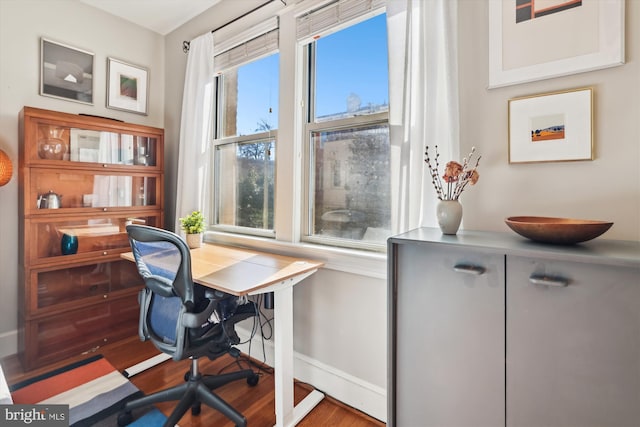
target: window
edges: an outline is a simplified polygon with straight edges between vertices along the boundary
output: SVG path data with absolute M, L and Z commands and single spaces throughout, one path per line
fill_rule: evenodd
M 274 186 L 275 182 L 274 147 L 275 142 L 272 138 L 257 142 L 236 142 L 216 145 L 215 158 L 216 181 L 219 185 L 216 194 L 216 224 L 262 230 L 273 230 L 274 210 Z
M 307 169 L 305 240 L 324 244 L 362 248 L 381 248 L 391 233 L 390 156 L 388 117 L 388 73 L 386 15 L 379 14 L 328 34 L 324 34 L 305 45 L 307 61 L 306 78 L 308 82 L 307 115 L 305 135 Z
M 279 54 L 272 52 L 277 45 L 278 30 L 274 30 L 253 39 L 215 57 L 214 65 L 221 68 L 216 78 L 216 107 L 214 148 L 214 228 L 243 233 L 274 236 L 275 160 L 278 118 Z
M 277 101 L 278 97 L 278 54 L 272 54 L 264 58 L 259 59 L 222 73 L 218 78 L 218 86 L 222 85 L 219 98 L 221 116 L 218 122 L 220 127 L 219 131 L 222 137 L 244 136 L 277 129 L 278 119 Z
M 304 8 L 319 5 L 318 9 L 280 16 L 290 29 L 295 19 L 295 36 L 279 39 L 278 21 L 264 24 L 249 37 L 239 34 L 220 35 L 214 62 L 216 73 L 216 99 L 213 160 L 213 230 L 272 237 L 279 231 L 282 240 L 294 242 L 301 240 L 324 245 L 379 250 L 384 250 L 387 236 L 391 235 L 391 210 L 387 35 L 385 8 L 386 0 L 337 0 L 328 4 L 320 0 L 313 0 Z M 280 99 L 285 116 L 279 118 L 278 108 Z M 279 43 L 287 45 L 280 58 Z M 290 81 L 285 87 L 279 88 L 278 81 Z M 281 163 L 276 164 L 277 152 Z

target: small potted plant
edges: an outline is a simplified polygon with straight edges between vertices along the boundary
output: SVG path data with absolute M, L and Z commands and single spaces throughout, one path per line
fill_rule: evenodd
M 189 248 L 197 248 L 201 246 L 202 238 L 202 234 L 204 230 L 204 223 L 205 221 L 203 213 L 197 210 L 185 217 L 179 218 L 182 230 L 184 230 L 186 234 L 186 241 Z

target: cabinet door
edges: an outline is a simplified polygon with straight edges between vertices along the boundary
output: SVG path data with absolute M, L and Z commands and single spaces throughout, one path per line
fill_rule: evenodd
M 640 418 L 640 269 L 566 262 L 555 262 L 507 256 L 507 425 L 520 427 L 559 426 L 566 427 L 637 426 Z
M 88 212 L 103 212 L 129 210 L 157 210 L 162 202 L 161 195 L 162 180 L 160 175 L 133 173 L 117 173 L 101 170 L 84 170 L 32 168 L 29 174 L 25 176 L 29 187 L 29 191 L 25 199 L 25 215 L 34 215 L 70 214 Z
M 25 159 L 26 163 L 33 165 L 53 165 L 57 164 L 74 167 L 81 166 L 94 167 L 98 164 L 105 167 L 117 165 L 136 166 L 159 170 L 162 161 L 157 157 L 160 150 L 162 134 L 147 132 L 151 129 L 139 126 L 135 133 L 125 129 L 116 131 L 91 129 L 84 128 L 84 126 L 59 120 L 36 119 L 29 122 L 24 131 L 26 139 L 31 142 L 26 146 Z
M 102 214 L 96 215 L 68 216 L 60 215 L 40 216 L 24 222 L 29 233 L 27 241 L 32 242 L 25 246 L 24 265 L 50 264 L 63 262 L 68 263 L 77 261 L 81 259 L 91 259 L 96 261 L 100 258 L 108 257 L 117 254 L 130 251 L 130 247 L 126 230 L 126 225 L 133 222 L 157 227 L 161 225 L 161 216 L 156 213 L 147 216 L 143 215 L 130 216 L 121 213 L 109 214 Z
M 389 333 L 396 333 L 395 375 L 395 426 L 452 426 L 494 427 L 504 425 L 504 255 L 475 253 L 434 244 L 400 244 L 396 246 L 395 285 L 396 304 L 395 309 L 396 330 Z
M 23 362 L 28 370 L 45 365 L 52 362 L 93 351 L 106 344 L 136 335 L 139 315 L 139 306 L 137 300 L 137 293 L 131 292 L 130 294 L 60 314 L 24 322 L 26 346 L 29 350 L 23 356 Z
M 118 259 L 112 261 L 96 263 L 95 260 L 87 261 L 78 264 L 68 265 L 63 268 L 59 266 L 50 267 L 42 269 L 31 269 L 26 281 L 26 299 L 29 312 L 34 315 L 38 315 L 44 312 L 52 312 L 75 307 L 80 303 L 85 304 L 107 299 L 112 295 L 128 291 L 133 288 L 138 289 L 144 285 L 134 262 Z

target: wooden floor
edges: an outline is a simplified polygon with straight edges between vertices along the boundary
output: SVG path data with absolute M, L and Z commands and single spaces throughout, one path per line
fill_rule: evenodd
M 250 427 L 271 427 L 275 424 L 274 401 L 274 379 L 270 370 L 260 370 L 260 380 L 257 386 L 251 387 L 244 381 L 237 381 L 217 389 L 216 393 L 246 417 Z M 331 397 L 327 397 L 297 425 L 304 427 L 329 426 L 351 426 L 355 427 L 384 426 L 385 424 L 337 401 Z M 182 383 L 184 374 L 189 370 L 189 360 L 178 362 L 168 360 L 131 378 L 132 382 L 145 393 L 149 393 Z M 98 350 L 111 364 L 121 371 L 158 353 L 151 343 L 141 343 L 136 337 L 104 347 Z M 25 373 L 22 369 L 18 360 L 14 355 L 1 361 L 7 380 L 10 385 L 86 357 L 78 357 L 44 368 Z M 200 416 L 192 416 L 189 411 L 179 422 L 180 427 L 219 427 L 234 426 L 231 422 L 218 412 L 203 405 Z M 235 360 L 229 356 L 224 356 L 212 361 L 205 358 L 200 360 L 201 374 L 213 374 L 232 371 L 238 368 Z M 305 384 L 296 383 L 294 389 L 296 403 L 303 399 L 313 388 Z M 163 403 L 156 406 L 168 416 L 172 410 L 175 403 Z M 249 366 L 249 362 L 241 362 L 243 370 Z M 251 368 L 257 370 L 255 366 Z

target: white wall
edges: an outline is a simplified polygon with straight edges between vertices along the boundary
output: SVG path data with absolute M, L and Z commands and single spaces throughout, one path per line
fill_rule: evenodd
M 488 90 L 488 6 L 486 1 L 461 0 L 459 9 L 460 35 L 461 153 L 466 153 L 474 145 L 482 155 L 479 183 L 465 191 L 461 199 L 464 209 L 464 227 L 471 229 L 509 231 L 502 220 L 513 215 L 538 215 L 613 221 L 615 225 L 600 238 L 640 240 L 640 0 L 626 0 L 626 64 L 614 68 Z M 530 164 L 508 164 L 507 105 L 509 99 L 520 96 L 550 92 L 590 86 L 594 89 L 595 147 L 595 160 L 591 161 Z
M 14 165 L 13 179 L 5 186 L 0 188 L 0 275 L 0 356 L 16 353 L 18 265 L 18 115 L 23 105 L 72 113 L 83 113 L 110 117 L 136 123 L 159 127 L 164 127 L 164 38 L 156 33 L 142 28 L 74 0 L 0 0 L 0 148 L 8 154 Z M 40 37 L 52 39 L 94 53 L 94 106 L 42 96 L 39 95 Z M 149 68 L 150 88 L 148 117 L 106 108 L 106 57 L 112 57 Z

